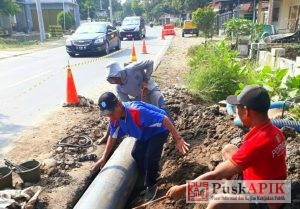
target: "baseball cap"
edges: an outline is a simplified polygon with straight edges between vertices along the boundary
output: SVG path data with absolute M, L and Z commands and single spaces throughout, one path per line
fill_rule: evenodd
M 118 100 L 116 96 L 111 92 L 104 92 L 99 98 L 98 103 L 100 110 L 102 116 L 106 116 L 114 111 L 114 110 L 118 103 Z
M 270 106 L 270 98 L 268 93 L 266 89 L 257 85 L 248 85 L 243 89 L 239 95 L 232 95 L 228 96 L 226 100 L 228 104 L 237 105 L 243 105 L 255 111 L 260 112 L 267 112 Z

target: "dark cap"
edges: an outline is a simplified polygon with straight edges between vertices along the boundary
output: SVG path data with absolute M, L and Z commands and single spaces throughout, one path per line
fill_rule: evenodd
M 232 95 L 228 96 L 226 100 L 228 104 L 237 105 L 243 105 L 257 112 L 267 112 L 270 106 L 270 98 L 268 93 L 266 89 L 257 85 L 248 85 L 243 89 L 239 95 Z
M 114 111 L 114 110 L 118 103 L 118 100 L 116 96 L 111 92 L 104 92 L 99 98 L 98 103 L 101 113 L 102 116 L 106 116 Z

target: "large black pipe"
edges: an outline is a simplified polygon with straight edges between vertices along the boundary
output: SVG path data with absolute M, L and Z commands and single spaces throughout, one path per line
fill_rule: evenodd
M 130 137 L 124 139 L 103 168 L 94 180 L 80 199 L 73 209 L 123 209 L 132 191 L 137 179 L 138 173 L 137 167 L 134 160 L 131 155 L 131 151 L 134 145 L 135 139 Z

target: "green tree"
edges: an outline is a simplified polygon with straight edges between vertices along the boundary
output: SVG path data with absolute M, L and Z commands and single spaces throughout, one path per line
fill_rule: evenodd
M 0 15 L 7 15 L 9 18 L 9 27 L 8 32 L 10 36 L 12 33 L 12 23 L 11 17 L 19 12 L 20 12 L 20 8 L 18 4 L 17 4 L 15 0 L 0 0 Z
M 207 6 L 210 1 L 208 0 L 184 0 L 184 8 L 187 12 L 191 12 L 198 8 L 202 7 Z
M 97 13 L 100 12 L 100 1 L 98 0 L 77 0 L 78 5 L 79 3 L 79 8 L 81 19 L 87 19 L 89 14 L 89 17 L 92 19 L 98 19 Z M 115 13 L 118 17 L 119 15 L 118 11 L 122 11 L 123 10 L 120 0 L 112 0 L 113 16 Z M 109 17 L 109 0 L 102 0 L 102 9 L 106 10 L 106 13 Z
M 14 15 L 20 11 L 20 7 L 19 6 L 16 2 L 15 0 L 1 0 L 0 3 L 0 14 L 5 15 Z
M 196 24 L 199 29 L 204 32 L 206 40 L 209 36 L 211 36 L 213 35 L 213 31 L 215 19 L 215 15 L 216 15 L 212 8 L 208 7 L 203 7 L 205 8 L 199 8 L 194 12 L 192 14 L 192 20 L 194 24 Z
M 73 14 L 69 12 L 66 12 L 65 15 L 65 28 L 66 30 L 70 29 L 75 26 L 75 22 Z M 62 11 L 58 13 L 57 18 L 57 24 L 61 26 L 64 30 L 64 12 Z
M 140 3 L 140 1 L 136 0 L 132 0 L 131 2 L 131 6 L 133 13 L 137 16 L 141 16 L 143 13 L 143 9 Z
M 260 24 L 252 24 L 254 23 L 250 20 L 238 18 L 232 18 L 227 21 L 224 26 L 225 26 L 226 32 L 228 37 L 232 37 L 233 39 L 234 35 L 236 39 L 235 42 L 235 46 L 237 46 L 240 36 L 250 36 L 250 40 L 254 41 L 253 40 L 258 37 L 258 35 L 262 32 L 263 26 Z
M 133 13 L 131 7 L 131 0 L 126 0 L 122 6 L 123 8 L 123 18 L 127 16 L 129 16 L 133 15 Z

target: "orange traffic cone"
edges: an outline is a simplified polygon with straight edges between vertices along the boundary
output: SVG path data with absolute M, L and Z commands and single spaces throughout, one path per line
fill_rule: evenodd
M 165 40 L 165 34 L 163 28 L 161 34 L 161 39 L 164 40 Z
M 145 39 L 143 39 L 142 52 L 142 54 L 148 54 L 147 50 L 146 45 Z
M 67 71 L 67 104 L 75 105 L 79 103 L 79 99 L 77 93 L 74 81 L 72 73 L 70 66 L 68 66 Z
M 134 43 L 133 44 L 132 49 L 131 60 L 132 62 L 136 62 L 137 60 L 135 48 Z

